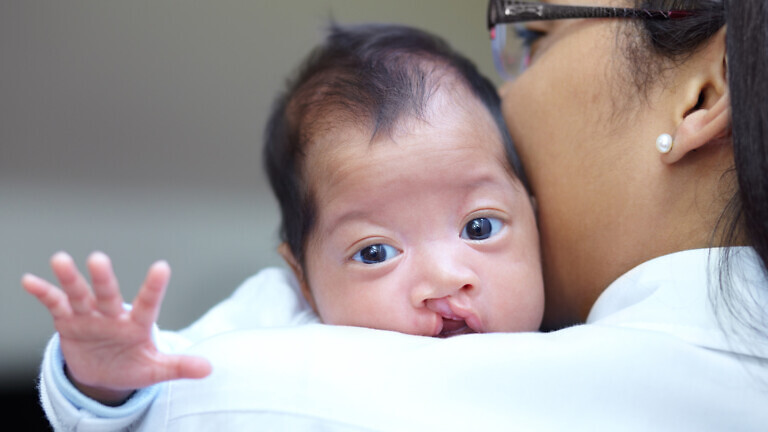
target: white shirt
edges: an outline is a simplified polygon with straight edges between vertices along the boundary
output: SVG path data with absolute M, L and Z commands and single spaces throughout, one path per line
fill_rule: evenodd
M 317 324 L 267 329 L 233 330 L 209 336 L 187 347 L 186 352 L 206 356 L 213 364 L 213 374 L 204 380 L 179 380 L 160 386 L 147 414 L 128 420 L 141 431 L 315 430 L 330 431 L 372 430 L 383 431 L 466 430 L 645 431 L 768 430 L 768 342 L 763 338 L 724 336 L 708 298 L 708 281 L 713 273 L 708 263 L 709 250 L 694 250 L 663 256 L 638 266 L 609 286 L 594 305 L 587 324 L 549 333 L 482 334 L 440 339 L 404 335 L 392 332 Z M 753 250 L 739 247 L 734 252 L 734 289 L 768 311 L 768 281 Z M 128 417 L 96 418 L 90 414 L 79 415 L 79 430 L 116 430 Z M 737 321 L 722 313 L 723 326 L 739 330 Z M 712 249 L 712 261 L 715 265 L 721 251 Z

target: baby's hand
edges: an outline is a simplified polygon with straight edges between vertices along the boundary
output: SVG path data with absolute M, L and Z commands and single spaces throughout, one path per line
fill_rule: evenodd
M 51 267 L 62 288 L 57 287 L 38 277 L 29 274 L 23 275 L 22 284 L 25 290 L 36 297 L 50 312 L 59 335 L 68 377 L 78 389 L 86 395 L 105 404 L 118 405 L 125 401 L 134 390 L 163 381 L 186 378 L 203 378 L 211 373 L 211 365 L 207 360 L 198 357 L 162 354 L 158 351 L 152 339 L 152 327 L 158 315 L 163 296 L 170 277 L 170 269 L 166 262 L 158 262 L 151 266 L 130 311 L 124 310 L 122 297 L 108 257 L 102 253 L 94 253 L 88 258 L 87 265 L 92 280 L 92 288 L 78 270 L 71 257 L 61 251 L 51 258 Z

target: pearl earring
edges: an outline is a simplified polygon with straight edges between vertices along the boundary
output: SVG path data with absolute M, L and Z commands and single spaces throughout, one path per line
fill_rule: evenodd
M 659 135 L 656 141 L 656 147 L 659 152 L 663 154 L 669 153 L 673 146 L 673 140 L 670 134 L 666 133 Z

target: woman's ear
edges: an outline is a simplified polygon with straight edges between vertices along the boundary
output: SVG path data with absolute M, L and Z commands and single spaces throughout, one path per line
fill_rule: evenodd
M 676 163 L 687 155 L 718 139 L 730 136 L 731 114 L 731 108 L 729 96 L 727 92 L 720 97 L 715 105 L 710 108 L 704 108 L 696 110 L 686 115 L 674 134 L 672 149 L 669 153 L 662 155 L 662 162 L 669 164 Z
M 660 157 L 665 164 L 674 164 L 691 153 L 716 140 L 730 135 L 731 115 L 731 106 L 727 82 L 727 64 L 725 46 L 726 29 L 722 28 L 711 40 L 685 67 L 690 72 L 685 75 L 684 82 L 678 83 L 682 90 L 678 99 L 676 127 L 674 133 L 671 150 Z
M 291 269 L 297 279 L 303 295 L 306 300 L 316 313 L 318 313 L 314 297 L 310 290 L 302 267 L 292 252 L 288 244 L 284 242 L 278 246 L 278 252 Z

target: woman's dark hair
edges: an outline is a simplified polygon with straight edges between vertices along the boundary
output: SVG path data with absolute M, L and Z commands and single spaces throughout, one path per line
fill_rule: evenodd
M 422 118 L 428 100 L 439 84 L 449 78 L 469 90 L 487 109 L 496 123 L 513 172 L 527 189 L 527 183 L 501 114 L 500 101 L 494 85 L 479 73 L 470 61 L 450 48 L 442 39 L 422 31 L 399 25 L 372 24 L 348 26 L 332 24 L 324 43 L 311 52 L 293 79 L 288 81 L 287 90 L 276 98 L 265 131 L 263 157 L 270 183 L 280 205 L 281 217 L 280 239 L 288 245 L 300 265 L 304 265 L 305 242 L 315 223 L 316 207 L 311 188 L 304 179 L 305 148 L 315 134 L 337 127 L 359 126 L 371 131 L 371 142 L 378 136 L 390 134 L 403 117 Z
M 721 217 L 716 231 L 721 228 L 722 238 L 713 233 L 712 244 L 733 245 L 745 240 L 755 249 L 762 262 L 764 272 L 768 271 L 768 100 L 768 3 L 764 0 L 648 0 L 636 2 L 636 7 L 673 10 L 698 10 L 697 14 L 681 20 L 646 20 L 642 22 L 650 51 L 672 61 L 684 61 L 686 57 L 705 44 L 722 26 L 726 24 L 727 75 L 732 107 L 732 136 L 735 175 L 738 187 Z M 728 281 L 729 257 L 727 252 L 721 262 L 720 282 L 710 294 L 715 302 L 719 299 L 735 318 L 755 330 L 765 332 L 761 325 L 767 311 L 753 310 L 748 299 L 742 298 L 732 292 Z M 648 83 L 642 76 L 648 72 L 640 62 L 634 61 L 637 83 Z M 642 62 L 646 65 L 653 62 Z

